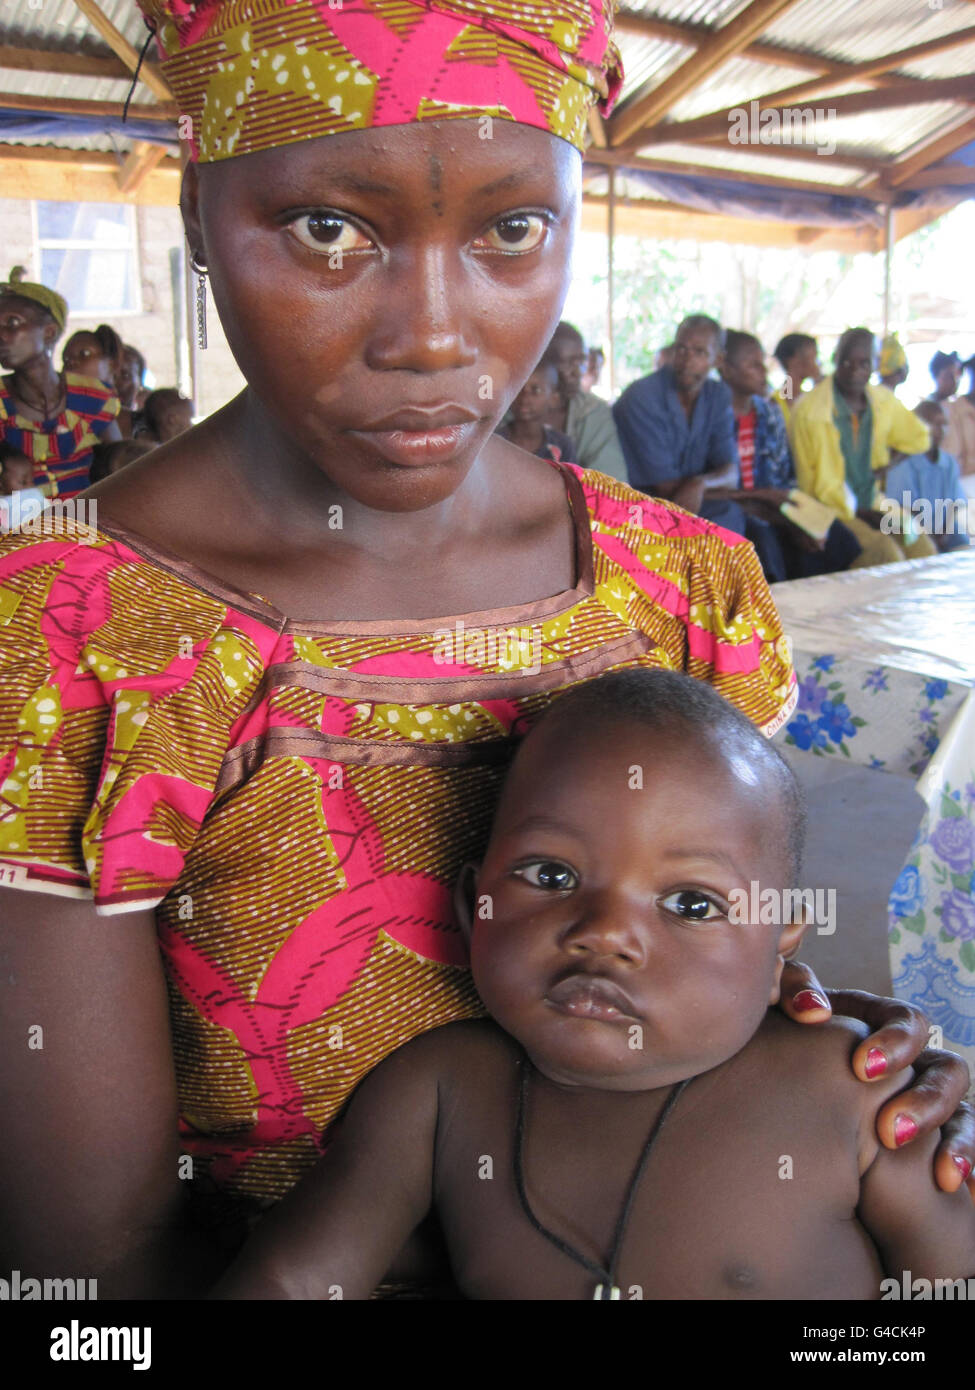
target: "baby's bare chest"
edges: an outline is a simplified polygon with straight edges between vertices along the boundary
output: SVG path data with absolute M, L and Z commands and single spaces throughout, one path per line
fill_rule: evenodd
M 854 1216 L 858 1189 L 854 1147 L 801 1106 L 735 1097 L 674 1112 L 653 1142 L 639 1183 L 630 1191 L 652 1127 L 630 1099 L 614 1117 L 612 1103 L 588 1113 L 583 1105 L 537 1107 L 524 1127 L 521 1145 L 522 1201 L 516 1179 L 516 1098 L 500 1095 L 457 1116 L 438 1158 L 438 1207 L 459 1284 L 467 1297 L 486 1299 L 592 1299 L 598 1285 L 612 1280 L 622 1299 L 706 1299 L 877 1298 L 882 1274 L 874 1246 Z

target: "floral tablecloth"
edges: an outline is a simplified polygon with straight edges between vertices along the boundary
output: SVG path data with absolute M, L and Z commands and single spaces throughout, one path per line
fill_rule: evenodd
M 964 1054 L 975 1074 L 975 549 L 953 555 L 779 585 L 773 591 L 790 639 L 800 684 L 796 712 L 777 738 L 812 756 L 849 759 L 860 765 L 914 776 L 926 806 L 914 844 L 888 897 L 889 952 L 895 993 L 922 1006 L 948 1047 Z

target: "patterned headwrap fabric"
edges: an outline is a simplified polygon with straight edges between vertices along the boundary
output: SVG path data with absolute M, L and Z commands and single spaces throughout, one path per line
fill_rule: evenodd
M 68 305 L 66 300 L 57 292 L 39 283 L 30 282 L 25 279 L 26 272 L 23 266 L 16 266 L 10 272 L 8 282 L 0 282 L 0 294 L 13 295 L 33 301 L 45 309 L 54 319 L 59 329 L 63 331 L 68 313 Z
M 882 340 L 879 362 L 879 375 L 884 376 L 892 375 L 909 365 L 906 352 L 899 340 L 897 333 L 890 333 Z
M 277 0 L 138 0 L 163 52 L 162 68 L 189 128 L 183 127 L 194 159 L 211 162 L 330 134 L 437 119 L 491 116 L 545 129 L 583 149 L 590 106 L 609 111 L 623 81 L 618 53 L 612 39 L 612 0 Z

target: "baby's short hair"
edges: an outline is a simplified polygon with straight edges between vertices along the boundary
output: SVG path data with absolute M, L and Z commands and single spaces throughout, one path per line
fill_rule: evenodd
M 792 768 L 749 718 L 707 684 L 680 672 L 633 667 L 607 674 L 574 687 L 554 701 L 544 719 L 570 719 L 591 727 L 597 723 L 630 722 L 661 730 L 682 727 L 717 737 L 723 749 L 745 755 L 761 765 L 776 778 L 780 794 L 784 841 L 793 885 L 799 880 L 805 840 L 806 816 L 803 796 Z

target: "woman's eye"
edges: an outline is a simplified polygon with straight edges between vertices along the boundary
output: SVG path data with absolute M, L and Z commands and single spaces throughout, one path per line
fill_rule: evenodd
M 517 870 L 517 875 L 536 887 L 548 891 L 568 891 L 578 886 L 578 879 L 574 871 L 559 861 L 538 861 L 524 866 Z
M 660 900 L 662 906 L 676 915 L 689 920 L 700 921 L 713 919 L 724 915 L 723 911 L 713 899 L 698 890 L 682 890 L 671 894 Z
M 548 232 L 548 224 L 545 218 L 537 214 L 512 214 L 499 219 L 485 235 L 478 239 L 477 245 L 485 245 L 492 250 L 515 252 L 523 252 L 532 251 L 542 244 Z
M 373 248 L 373 243 L 349 220 L 336 214 L 321 212 L 302 215 L 288 224 L 290 231 L 302 245 L 311 250 L 327 254 L 337 250 L 345 253 Z

